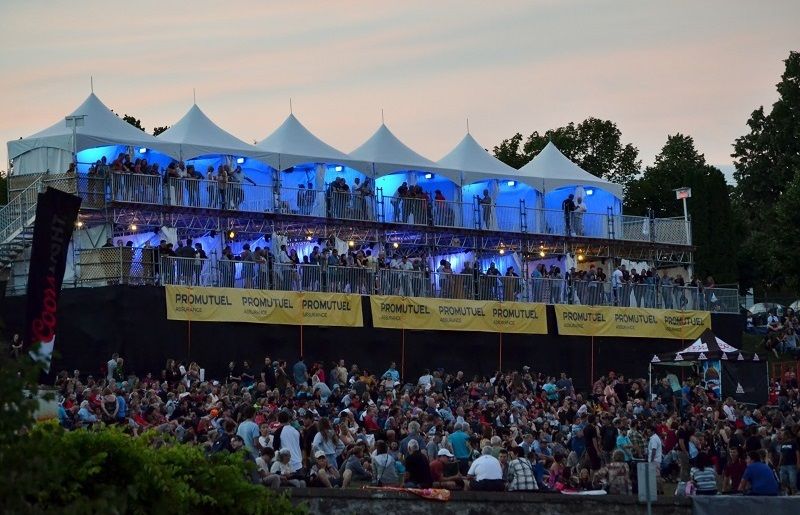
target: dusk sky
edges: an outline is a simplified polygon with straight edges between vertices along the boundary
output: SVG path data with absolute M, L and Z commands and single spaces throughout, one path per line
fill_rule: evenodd
M 329 2 L 99 1 L 57 2 L 4 0 L 0 5 L 0 159 L 6 168 L 6 141 L 34 133 L 62 119 L 87 97 L 93 75 L 95 94 L 114 111 L 138 116 L 147 130 L 176 122 L 192 104 L 192 88 L 197 88 L 197 104 L 224 129 L 251 143 L 270 134 L 288 114 L 290 96 L 297 116 L 317 137 L 348 153 L 370 136 L 380 123 L 383 108 L 388 127 L 407 144 L 430 159 L 438 160 L 462 138 L 468 116 L 472 134 L 488 149 L 518 131 L 525 135 L 593 116 L 616 121 L 626 141 L 638 146 L 643 163 L 650 164 L 670 133 L 689 133 L 712 165 L 731 165 L 731 143 L 746 131 L 746 120 L 753 109 L 776 100 L 775 88 L 790 50 L 800 50 L 800 1 L 543 1 Z

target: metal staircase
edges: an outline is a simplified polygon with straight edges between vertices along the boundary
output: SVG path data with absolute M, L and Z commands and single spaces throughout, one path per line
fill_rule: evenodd
M 43 186 L 43 175 L 19 192 L 4 206 L 0 210 L 0 270 L 4 270 L 10 267 L 13 262 L 32 242 L 37 200 L 37 196 Z

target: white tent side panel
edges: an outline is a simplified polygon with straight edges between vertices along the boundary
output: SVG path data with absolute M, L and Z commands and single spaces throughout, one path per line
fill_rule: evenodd
M 72 156 L 71 152 L 59 148 L 47 147 L 41 147 L 33 149 L 18 156 L 13 162 L 13 171 L 14 175 L 40 174 L 48 170 L 53 173 L 61 173 L 67 171 L 72 161 Z

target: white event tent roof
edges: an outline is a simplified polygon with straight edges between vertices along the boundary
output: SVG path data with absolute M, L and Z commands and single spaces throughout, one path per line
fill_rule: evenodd
M 380 177 L 395 172 L 415 170 L 435 172 L 448 178 L 457 184 L 461 183 L 461 175 L 458 170 L 443 167 L 417 153 L 407 146 L 392 133 L 385 124 L 381 124 L 375 133 L 360 146 L 350 153 L 351 158 L 371 163 L 375 176 Z
M 490 175 L 497 179 L 516 179 L 518 174 L 516 169 L 504 163 L 490 154 L 468 132 L 461 141 L 446 155 L 437 162 L 439 166 L 460 171 L 464 185 L 485 180 L 493 177 L 486 177 Z
M 346 154 L 329 145 L 310 132 L 294 115 L 290 114 L 278 128 L 263 140 L 257 143 L 255 147 L 263 152 L 272 154 L 265 159 L 274 169 L 283 170 L 302 163 L 322 163 L 347 165 L 365 172 L 369 169 L 365 163 L 359 163 Z
M 595 176 L 584 170 L 561 153 L 559 149 L 550 141 L 542 151 L 529 162 L 517 171 L 517 176 L 519 180 L 543 192 L 548 192 L 561 187 L 580 186 L 588 186 L 603 189 L 621 200 L 623 196 L 622 186 Z
M 195 103 L 182 118 L 167 130 L 156 137 L 160 140 L 176 144 L 179 150 L 179 158 L 188 159 L 209 155 L 225 155 L 249 157 L 264 157 L 265 152 L 259 150 L 232 135 L 215 124 Z
M 134 127 L 112 112 L 95 94 L 91 93 L 83 103 L 68 116 L 84 116 L 83 125 L 76 128 L 76 137 L 75 148 L 77 152 L 87 149 L 115 145 L 125 145 L 150 148 L 172 157 L 179 157 L 179 148 L 173 143 L 162 141 Z M 26 138 L 8 142 L 9 159 L 16 159 L 31 151 L 45 151 L 45 157 L 49 148 L 71 154 L 73 149 L 73 128 L 67 126 L 66 122 L 63 118 L 51 126 Z M 18 167 L 15 162 L 15 173 L 41 172 L 44 170 L 35 170 L 25 171 L 26 166 Z

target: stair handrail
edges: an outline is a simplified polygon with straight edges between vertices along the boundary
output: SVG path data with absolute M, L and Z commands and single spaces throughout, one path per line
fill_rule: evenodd
M 42 188 L 44 176 L 40 176 L 11 199 L 7 205 L 0 207 L 0 244 L 5 243 L 18 232 L 25 229 L 27 221 L 35 215 L 38 194 Z

